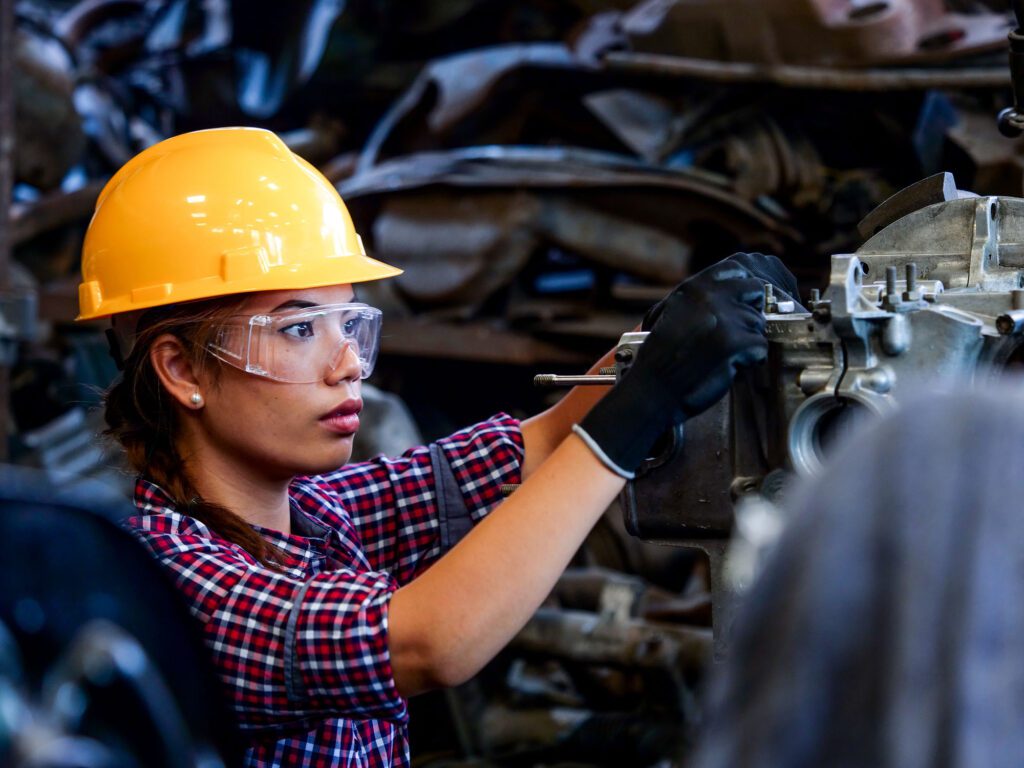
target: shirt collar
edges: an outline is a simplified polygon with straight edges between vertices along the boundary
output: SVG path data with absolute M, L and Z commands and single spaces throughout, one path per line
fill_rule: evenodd
M 290 536 L 275 530 L 256 525 L 251 526 L 267 538 L 275 543 L 286 542 L 293 538 L 323 540 L 330 535 L 331 529 L 300 508 L 294 498 L 290 496 L 290 508 L 292 532 Z M 136 479 L 133 497 L 135 505 L 148 513 L 155 514 L 174 513 L 183 515 L 187 514 L 177 508 L 167 492 L 161 487 L 147 478 L 140 476 Z

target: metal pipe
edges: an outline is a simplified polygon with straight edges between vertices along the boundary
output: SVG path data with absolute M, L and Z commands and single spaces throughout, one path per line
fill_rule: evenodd
M 1024 310 L 1018 310 L 1016 309 L 997 317 L 995 324 L 998 332 L 1003 335 L 1010 335 L 1016 333 L 1020 333 L 1024 328 Z
M 712 82 L 766 82 L 792 88 L 826 89 L 853 92 L 862 92 L 940 88 L 977 88 L 1004 87 L 1010 83 L 1009 73 L 1005 67 L 981 67 L 961 70 L 924 68 L 889 70 L 880 68 L 846 71 L 834 68 L 797 65 L 775 65 L 767 67 L 760 63 L 738 62 L 724 62 L 659 54 L 624 52 L 610 52 L 603 57 L 603 63 L 612 70 L 670 77 L 697 78 Z
M 534 377 L 534 382 L 535 386 L 565 386 L 598 385 L 610 386 L 615 384 L 616 380 L 616 375 L 586 375 L 568 376 L 549 374 L 540 374 Z

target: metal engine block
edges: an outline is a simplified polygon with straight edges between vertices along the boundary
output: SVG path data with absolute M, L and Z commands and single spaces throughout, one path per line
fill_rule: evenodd
M 948 173 L 902 191 L 865 220 L 870 236 L 856 253 L 832 256 L 830 282 L 822 294 L 815 290 L 806 308 L 776 299 L 767 288 L 766 306 L 769 359 L 763 367 L 744 373 L 724 400 L 665 439 L 622 494 L 628 530 L 646 540 L 703 548 L 710 556 L 715 609 L 716 656 L 723 650 L 734 603 L 722 577 L 725 545 L 733 525 L 735 500 L 755 491 L 771 499 L 791 474 L 811 474 L 859 414 L 883 415 L 898 402 L 929 386 L 955 386 L 993 375 L 1024 359 L 1024 198 L 979 197 L 956 190 Z M 621 373 L 645 334 L 626 334 L 620 343 L 617 367 Z

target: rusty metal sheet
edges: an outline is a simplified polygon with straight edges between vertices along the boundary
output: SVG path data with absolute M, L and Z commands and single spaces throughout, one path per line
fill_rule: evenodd
M 385 146 L 400 129 L 401 124 L 422 113 L 425 121 L 422 131 L 436 137 L 442 135 L 470 113 L 478 109 L 491 98 L 498 83 L 512 73 L 531 68 L 539 68 L 552 73 L 560 70 L 577 72 L 592 67 L 581 62 L 563 43 L 494 46 L 455 54 L 428 64 L 413 84 L 392 106 L 375 127 L 360 156 L 357 171 L 364 172 L 380 161 L 384 154 Z
M 957 56 L 994 51 L 1004 47 L 1009 22 L 1005 14 L 979 12 L 972 15 L 949 13 L 942 0 L 645 0 L 623 15 L 620 27 L 635 52 L 673 55 L 727 62 L 746 62 L 764 64 L 812 64 L 843 67 L 894 64 L 936 63 Z
M 720 83 L 768 83 L 789 88 L 814 89 L 861 92 L 920 90 L 938 88 L 958 88 L 967 89 L 1008 87 L 1010 83 L 1009 71 L 1003 66 L 963 69 L 930 69 L 920 68 L 843 70 L 831 67 L 788 65 L 767 66 L 743 62 L 725 62 L 664 54 L 612 52 L 604 54 L 603 61 L 611 69 L 627 73 L 685 78 Z
M 397 196 L 386 200 L 373 225 L 373 242 L 378 255 L 402 265 L 406 273 L 395 280 L 403 292 L 413 300 L 438 304 L 481 303 L 495 290 L 509 283 L 526 265 L 531 255 L 544 243 L 551 243 L 611 268 L 666 285 L 674 285 L 687 274 L 691 249 L 685 241 L 663 230 L 602 211 L 557 193 L 537 194 L 520 190 L 485 190 L 470 196 L 447 190 L 438 190 L 428 196 Z
M 400 293 L 420 312 L 444 307 L 448 317 L 471 318 L 498 291 L 514 284 L 525 287 L 519 276 L 551 249 L 571 255 L 584 269 L 603 270 L 602 274 L 628 275 L 647 284 L 672 286 L 690 272 L 695 253 L 713 251 L 717 259 L 726 243 L 760 243 L 771 251 L 800 240 L 784 223 L 696 172 L 660 169 L 619 156 L 569 149 L 487 147 L 447 152 L 420 153 L 381 164 L 338 185 L 373 254 L 406 270 L 395 282 Z M 610 305 L 594 271 L 594 290 L 584 303 L 557 320 L 532 314 L 530 296 L 516 293 L 503 311 L 507 319 L 564 333 L 605 333 L 608 323 L 598 322 L 593 310 L 624 309 Z
M 362 199 L 437 186 L 472 188 L 552 188 L 563 187 L 575 189 L 657 189 L 678 193 L 690 203 L 699 200 L 709 208 L 717 208 L 735 222 L 741 232 L 760 232 L 769 239 L 800 241 L 800 235 L 772 214 L 736 197 L 727 183 L 695 170 L 660 168 L 619 155 L 573 148 L 484 146 L 447 151 L 417 153 L 383 163 L 356 175 L 338 185 L 342 197 L 355 205 Z
M 58 185 L 85 147 L 85 137 L 72 98 L 74 85 L 71 58 L 59 43 L 17 28 L 13 36 L 15 124 L 15 131 L 18 150 L 15 156 L 15 175 L 17 180 L 41 189 L 50 189 Z

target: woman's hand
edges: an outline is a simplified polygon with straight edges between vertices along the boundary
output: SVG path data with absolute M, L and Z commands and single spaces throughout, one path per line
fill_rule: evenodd
M 795 277 L 777 256 L 756 252 L 748 253 L 740 252 L 732 255 L 715 265 L 734 264 L 743 267 L 755 278 L 774 287 L 777 296 L 782 300 L 793 300 L 799 304 L 799 288 Z M 689 278 L 681 283 L 666 297 L 651 307 L 646 314 L 641 325 L 641 329 L 647 331 L 652 329 L 660 316 L 666 300 L 688 282 Z
M 625 478 L 631 477 L 659 435 L 668 428 L 704 411 L 726 393 L 738 368 L 763 361 L 768 351 L 764 335 L 763 282 L 733 258 L 717 263 L 683 282 L 662 302 L 658 318 L 632 366 L 604 399 L 600 401 L 575 429 L 606 465 Z

